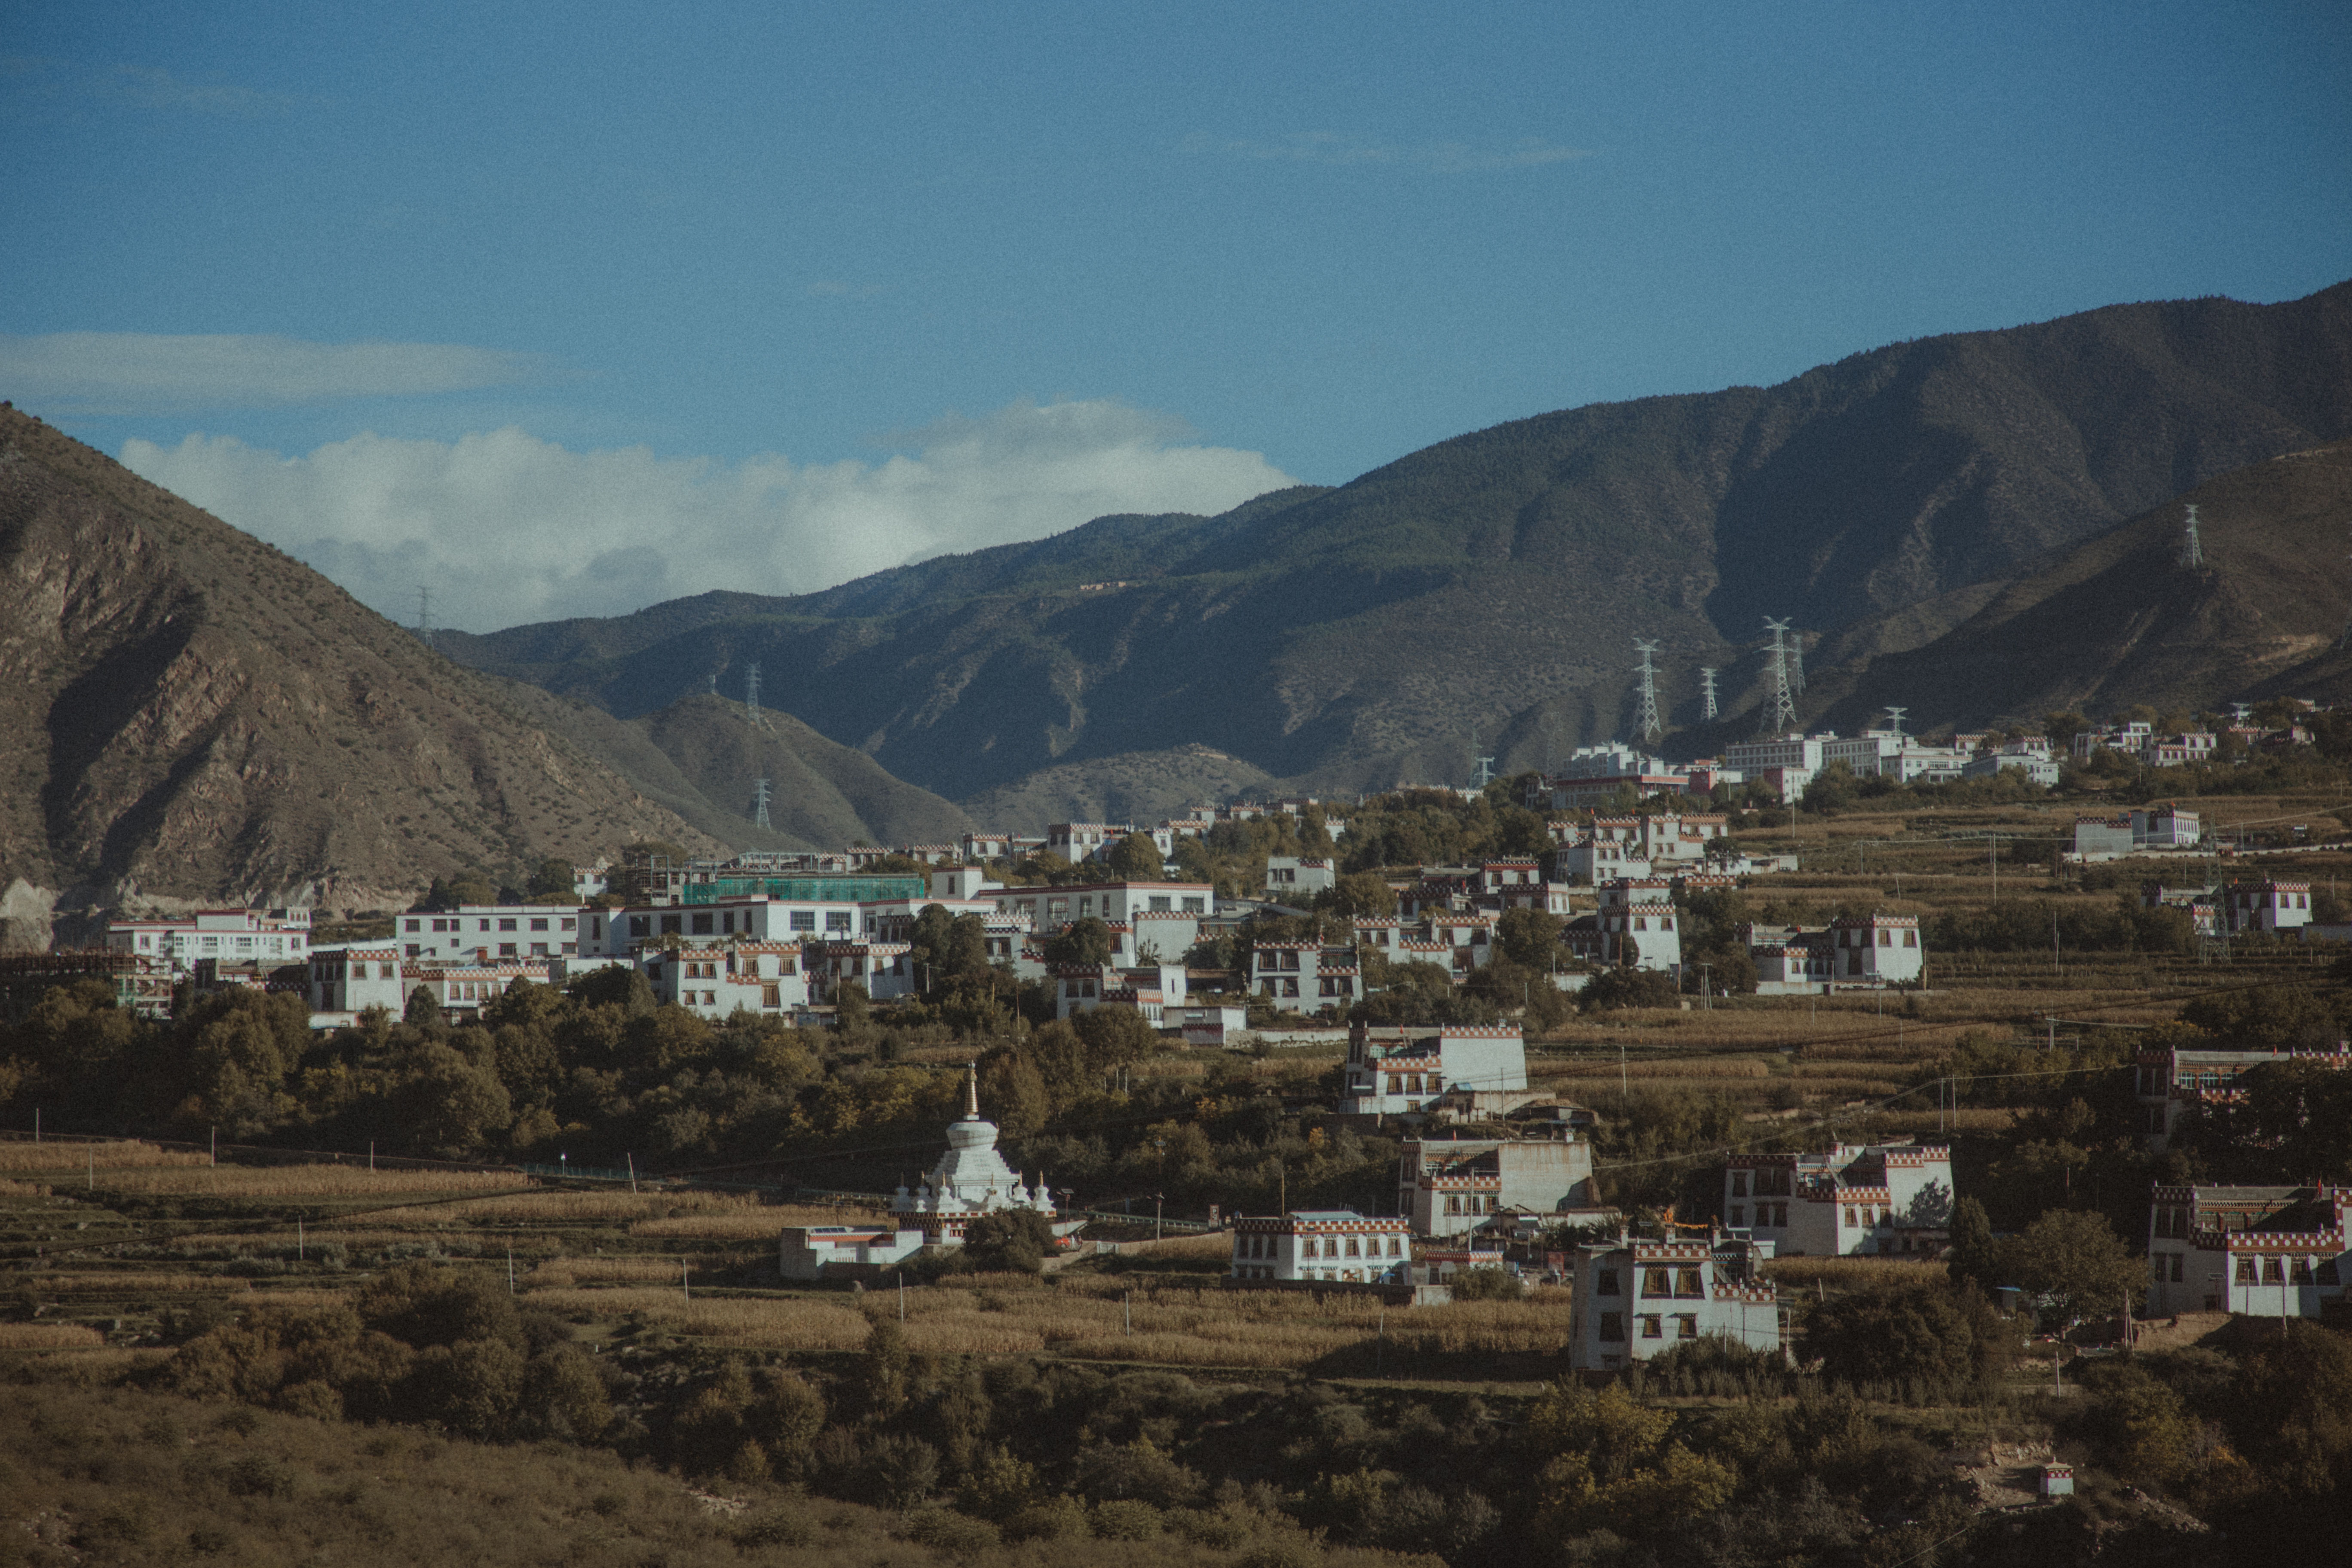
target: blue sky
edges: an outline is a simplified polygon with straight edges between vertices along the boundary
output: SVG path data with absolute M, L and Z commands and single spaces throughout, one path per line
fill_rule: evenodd
M 2352 277 L 2352 10 L 2339 5 L 1045 6 L 28 5 L 1 27 L 0 392 L 322 567 L 387 614 L 413 614 L 413 583 L 430 580 L 457 625 L 614 611 L 720 584 L 789 592 L 919 555 L 1056 531 L 1099 510 L 1220 507 L 1288 479 L 1333 483 L 1460 431 L 1591 401 L 1773 381 L 1890 340 L 2042 319 L 2118 300 L 2211 294 L 2274 301 Z M 503 547 L 498 581 L 475 569 L 486 542 Z

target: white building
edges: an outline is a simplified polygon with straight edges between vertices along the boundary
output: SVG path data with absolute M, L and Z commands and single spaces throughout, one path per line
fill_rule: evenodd
M 412 912 L 397 918 L 395 937 L 405 958 L 415 961 L 485 963 L 568 956 L 578 954 L 581 907 L 517 906 L 465 906 L 446 913 Z
M 1375 1031 L 1361 1025 L 1351 1030 L 1343 1089 L 1336 1109 L 1341 1113 L 1367 1115 L 1415 1113 L 1452 1088 L 1484 1092 L 1525 1089 L 1528 1082 L 1523 1037 L 1517 1025 L 1486 1026 L 1448 1025 L 1429 1032 Z
M 551 984 L 551 961 L 511 961 L 494 964 L 441 963 L 404 963 L 404 984 L 412 991 L 422 987 L 446 1016 L 461 1018 L 476 1014 L 518 983 Z
M 313 949 L 310 954 L 310 1003 L 312 1013 L 358 1013 L 374 1005 L 383 1007 L 396 1017 L 404 1013 L 407 997 L 400 951 L 392 944 L 353 944 Z
M 1682 962 L 1679 923 L 1670 884 L 1662 879 L 1614 879 L 1600 886 L 1597 913 L 1573 921 L 1562 934 L 1570 951 L 1578 957 L 1608 966 L 1626 966 L 1669 974 L 1678 974 Z
M 1916 916 L 1876 915 L 1835 920 L 1829 925 L 1832 981 L 1839 984 L 1866 985 L 1914 984 L 1920 981 L 1924 954 Z
M 1331 889 L 1336 884 L 1337 875 L 1335 863 L 1328 858 L 1269 856 L 1266 866 L 1265 887 L 1269 895 L 1278 900 L 1292 895 L 1308 895 Z
M 1056 1017 L 1063 1020 L 1107 1004 L 1132 1007 L 1156 1027 L 1170 1022 L 1171 1013 L 1181 1016 L 1188 996 L 1186 972 L 1181 964 L 1150 964 L 1126 968 L 1116 963 L 1099 965 L 1061 965 L 1055 969 Z
M 1010 887 L 990 894 L 1003 912 L 1028 915 L 1035 931 L 1049 934 L 1077 920 L 1090 917 L 1133 926 L 1140 915 L 1192 916 L 1196 921 L 1213 912 L 1213 889 L 1209 884 L 1132 881 L 1053 887 Z
M 1607 1373 L 1656 1356 L 1675 1346 L 1709 1337 L 1725 1338 L 1755 1351 L 1776 1354 L 1783 1352 L 1781 1312 L 1774 1285 L 1760 1275 L 1760 1264 L 1770 1249 L 1742 1238 L 1662 1241 L 1621 1237 L 1615 1243 L 1579 1247 L 1570 1266 L 1573 1279 L 1570 1365 L 1577 1373 Z
M 1723 1210 L 1727 1228 L 1771 1243 L 1779 1256 L 1914 1255 L 1939 1250 L 1947 1241 L 1954 1189 L 1948 1147 L 1904 1144 L 1838 1146 L 1823 1153 L 1735 1153 L 1728 1156 L 1724 1179 Z
M 997 1151 L 998 1128 L 979 1116 L 975 1067 L 968 1068 L 966 1115 L 948 1128 L 949 1149 L 917 1188 L 898 1187 L 890 1208 L 903 1226 L 921 1231 L 930 1245 L 961 1246 L 970 1220 L 983 1214 L 1010 1209 L 1031 1210 L 1051 1218 L 1056 1210 L 1043 1177 L 1026 1185 Z
M 2266 879 L 2226 882 L 2221 889 L 2221 909 L 2231 934 L 2248 933 L 2276 934 L 2310 924 L 2310 884 L 2306 881 Z
M 2328 1305 L 2343 1301 L 2347 1247 L 2347 1190 L 2340 1187 L 2157 1186 L 2153 1187 L 2147 1249 L 2151 1274 L 2146 1312 L 2150 1318 L 2195 1311 L 2224 1311 L 2255 1317 L 2318 1319 Z
M 876 1278 L 921 1249 L 926 1237 L 922 1230 L 868 1226 L 783 1226 L 779 1242 L 780 1272 L 785 1279 L 813 1281 L 834 1278 Z
M 722 1020 L 740 1011 L 771 1016 L 786 1016 L 812 1002 L 802 943 L 740 941 L 724 945 L 685 946 L 646 953 L 643 964 L 657 1002 L 681 1006 L 709 1019 Z
M 2200 815 L 2169 805 L 2152 808 L 2136 808 L 2129 813 L 2136 847 L 2160 849 L 2192 848 L 2203 841 Z
M 1507 1223 L 1516 1216 L 1558 1216 L 1591 1209 L 1591 1145 L 1571 1129 L 1563 1129 L 1564 1136 L 1555 1138 L 1408 1140 L 1402 1145 L 1399 1205 L 1416 1237 L 1446 1237 L 1468 1234 L 1493 1220 Z
M 211 957 L 225 964 L 247 963 L 274 966 L 302 962 L 310 949 L 311 910 L 295 907 L 267 910 L 209 910 L 177 918 L 113 922 L 108 926 L 105 944 L 110 950 L 135 954 L 178 974 L 191 972 L 199 959 Z
M 1238 1280 L 1371 1284 L 1408 1282 L 1412 1256 L 1412 1239 L 1404 1218 L 1367 1217 L 1347 1210 L 1294 1212 L 1281 1216 L 1236 1216 L 1233 1223 L 1233 1254 L 1230 1277 Z
M 1255 994 L 1280 1012 L 1310 1013 L 1330 1009 L 1342 1016 L 1362 996 L 1361 968 L 1353 946 L 1331 946 L 1311 942 L 1261 942 L 1253 951 L 1250 983 Z
M 1998 752 L 1984 752 L 1967 762 L 1960 771 L 1960 777 L 1969 780 L 1992 778 L 2006 770 L 2021 773 L 2031 784 L 2044 787 L 2053 787 L 2059 782 L 2060 767 L 2047 753 L 2046 745 L 2038 752 L 2023 750 L 2013 743 Z
M 1784 800 L 1795 800 L 1825 765 L 1824 738 L 1792 734 L 1727 745 L 1724 757 L 1725 765 L 1752 781 L 1761 779 L 1776 785 Z

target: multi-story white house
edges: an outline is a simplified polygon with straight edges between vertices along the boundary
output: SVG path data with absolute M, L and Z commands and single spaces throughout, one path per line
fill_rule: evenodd
M 1579 1247 L 1570 1265 L 1573 1281 L 1570 1365 L 1577 1373 L 1605 1373 L 1655 1356 L 1677 1345 L 1709 1337 L 1726 1338 L 1754 1351 L 1779 1354 L 1784 1351 L 1781 1311 L 1774 1285 L 1759 1274 L 1766 1249 L 1744 1238 L 1717 1237 L 1710 1240 L 1646 1240 L 1622 1235 L 1615 1243 Z
M 1403 1142 L 1400 1165 L 1399 1210 L 1409 1217 L 1412 1234 L 1422 1238 L 1466 1235 L 1490 1221 L 1531 1215 L 1558 1215 L 1591 1208 L 1591 1145 L 1571 1129 L 1562 1128 L 1563 1136 L 1552 1138 L 1409 1140 Z
M 712 944 L 652 951 L 645 956 L 644 968 L 658 1002 L 677 1005 L 709 1019 L 725 1019 L 739 1011 L 771 1016 L 788 1016 L 812 1001 L 802 943 L 740 941 L 725 945 Z
M 1351 1283 L 1360 1284 L 1402 1283 L 1408 1279 L 1412 1256 L 1412 1238 L 1404 1218 L 1367 1217 L 1348 1210 L 1297 1211 L 1279 1216 L 1236 1216 L 1233 1223 L 1233 1254 L 1229 1278 L 1241 1281 Z
M 1924 954 L 1916 916 L 1874 914 L 1833 920 L 1829 927 L 1832 983 L 1869 985 L 1914 984 L 1921 978 Z
M 1727 1228 L 1771 1243 L 1779 1256 L 1905 1255 L 1937 1250 L 1947 1241 L 1954 1193 L 1949 1148 L 1901 1143 L 1858 1146 L 1843 1145 L 1821 1153 L 1734 1153 L 1728 1156 L 1724 1179 L 1723 1211 Z
M 1187 973 L 1181 964 L 1151 964 L 1125 968 L 1116 963 L 1098 965 L 1061 965 L 1053 970 L 1057 1018 L 1065 1019 L 1107 1004 L 1132 1006 L 1156 1027 L 1169 1021 L 1171 1012 L 1181 1014 L 1188 1001 Z
M 2318 1318 L 2328 1305 L 2343 1301 L 2347 1267 L 2347 1207 L 2352 1193 L 2342 1187 L 2157 1186 L 2153 1187 L 2147 1246 L 2150 1277 L 2146 1312 L 2151 1317 L 2195 1311 L 2222 1311 L 2265 1318 Z
M 310 950 L 311 910 L 293 907 L 267 910 L 209 910 L 177 918 L 113 922 L 108 926 L 105 944 L 109 950 L 134 954 L 175 974 L 189 973 L 200 958 L 212 958 L 223 964 L 250 963 L 270 967 L 302 962 Z
M 1279 899 L 1288 895 L 1309 895 L 1332 889 L 1337 882 L 1336 864 L 1328 858 L 1270 856 L 1266 865 L 1265 888 L 1270 896 Z
M 404 957 L 413 961 L 487 963 L 572 956 L 581 952 L 579 933 L 583 907 L 517 906 L 463 906 L 449 913 L 413 912 L 397 917 L 394 940 L 401 945 Z
M 2161 849 L 2192 848 L 2202 842 L 2203 835 L 2199 814 L 2169 805 L 2148 808 L 2135 808 L 2129 813 L 2136 847 Z
M 1361 969 L 1355 948 L 1311 942 L 1261 942 L 1253 951 L 1250 982 L 1255 993 L 1280 1011 L 1307 1013 L 1331 1009 L 1343 1016 L 1362 995 Z
M 356 1014 L 373 1006 L 382 1006 L 396 1016 L 404 1012 L 406 1001 L 404 968 L 399 949 L 389 943 L 319 947 L 309 953 L 310 1009 L 314 1013 Z
M 1518 1026 L 1448 1026 L 1426 1032 L 1378 1032 L 1360 1025 L 1352 1030 L 1342 1089 L 1337 1108 L 1341 1113 L 1369 1115 L 1417 1113 L 1450 1089 L 1492 1093 L 1525 1089 L 1528 1082 L 1523 1038 Z
M 1723 763 L 1750 781 L 1761 780 L 1776 786 L 1784 800 L 1796 800 L 1825 765 L 1823 738 L 1792 734 L 1727 745 Z
M 2221 909 L 2231 934 L 2252 933 L 2273 934 L 2299 929 L 2310 923 L 2310 885 L 2307 881 L 2264 879 L 2226 882 L 2221 889 Z
M 1679 923 L 1670 884 L 1663 879 L 1613 879 L 1600 886 L 1596 914 L 1573 921 L 1563 934 L 1570 951 L 1580 957 L 1608 966 L 1629 966 L 1670 974 L 1679 973 L 1682 960 Z
M 470 964 L 460 962 L 405 964 L 404 982 L 411 991 L 422 987 L 446 1015 L 459 1018 L 474 1015 L 519 983 L 550 984 L 550 961 L 510 961 L 488 964 Z

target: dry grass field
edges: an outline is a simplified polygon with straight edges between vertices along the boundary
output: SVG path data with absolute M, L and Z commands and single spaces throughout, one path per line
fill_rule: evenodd
M 141 1168 L 207 1166 L 212 1162 L 203 1153 L 168 1151 L 144 1142 L 68 1142 L 12 1139 L 0 1141 L 0 1172 L 36 1172 L 80 1173 L 90 1167 L 110 1172 Z

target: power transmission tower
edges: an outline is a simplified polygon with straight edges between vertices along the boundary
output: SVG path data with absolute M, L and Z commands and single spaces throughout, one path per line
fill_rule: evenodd
M 1483 790 L 1494 776 L 1494 756 L 1478 752 L 1477 732 L 1474 730 L 1472 733 L 1471 748 L 1474 761 L 1471 784 L 1473 788 Z
M 2189 569 L 2200 569 L 2203 564 L 2197 514 L 2198 507 L 2193 503 L 2187 506 L 2184 535 L 2179 555 L 2179 565 Z
M 1888 706 L 1885 710 L 1889 717 L 1889 728 L 1897 738 L 1902 736 L 1901 725 L 1907 713 L 1907 708 L 1903 707 Z
M 761 665 L 756 661 L 750 661 L 746 667 L 746 716 L 748 722 L 756 727 L 772 731 L 772 728 L 764 718 L 760 702 L 760 685 Z
M 753 799 L 753 825 L 763 830 L 770 828 L 769 807 L 771 800 L 771 780 L 764 776 L 755 779 Z
M 1635 638 L 1633 644 L 1640 658 L 1639 672 L 1641 703 L 1636 724 L 1643 744 L 1652 746 L 1663 732 L 1656 700 L 1655 673 L 1653 658 L 1660 645 L 1658 641 Z
M 1775 620 L 1768 616 L 1764 622 L 1771 635 L 1770 668 L 1773 689 L 1761 733 L 1784 734 L 1796 727 L 1796 709 L 1790 684 L 1786 637 L 1791 624 L 1790 620 Z
M 433 628 L 430 614 L 430 586 L 419 585 L 418 590 L 419 611 L 416 634 L 420 640 L 429 647 L 433 645 Z
M 1709 722 L 1717 718 L 1717 668 L 1703 666 L 1700 671 L 1703 704 L 1703 718 Z
M 1791 633 L 1789 649 L 1790 686 L 1793 694 L 1801 695 L 1805 689 L 1802 655 L 1803 651 L 1803 633 Z

